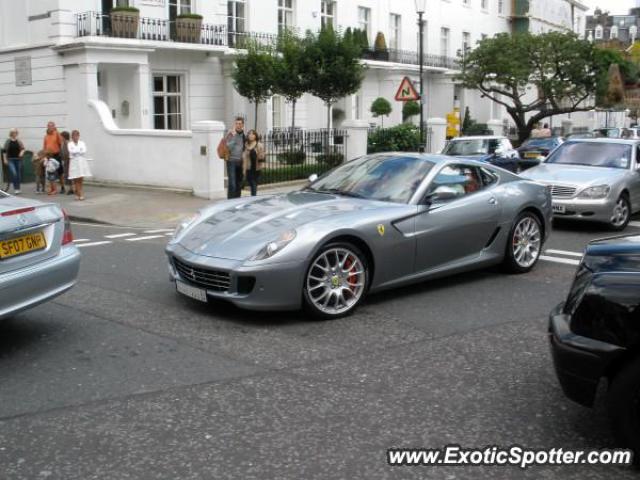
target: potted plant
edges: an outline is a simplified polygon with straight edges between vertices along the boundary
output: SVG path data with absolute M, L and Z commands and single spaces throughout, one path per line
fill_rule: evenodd
M 376 60 L 387 61 L 389 60 L 389 51 L 388 51 L 385 38 L 384 33 L 378 32 L 375 40 L 374 47 L 374 57 Z
M 126 38 L 137 38 L 139 22 L 139 11 L 136 7 L 121 6 L 110 9 L 110 19 L 112 32 L 112 36 Z
M 176 19 L 176 40 L 181 42 L 194 43 L 200 43 L 201 36 L 202 22 L 203 18 L 202 15 L 190 13 L 191 14 L 181 14 Z

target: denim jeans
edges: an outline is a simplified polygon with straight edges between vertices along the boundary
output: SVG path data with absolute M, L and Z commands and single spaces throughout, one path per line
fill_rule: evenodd
M 260 176 L 260 171 L 258 170 L 251 170 L 251 169 L 247 171 L 247 181 L 250 186 L 252 196 L 256 196 L 257 194 L 257 188 Z
M 235 198 L 239 198 L 241 195 L 241 191 L 243 179 L 243 175 L 242 162 L 227 162 L 228 186 L 228 199 Z
M 20 190 L 21 183 L 22 177 L 21 179 L 22 173 L 22 160 L 19 158 L 9 158 L 8 163 L 10 179 L 11 183 L 13 184 L 14 190 Z

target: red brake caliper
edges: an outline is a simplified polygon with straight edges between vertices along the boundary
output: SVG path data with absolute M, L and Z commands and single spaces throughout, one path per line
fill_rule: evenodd
M 349 289 L 353 292 L 354 292 L 356 287 L 352 284 L 355 284 L 357 280 L 357 276 L 354 274 L 352 274 L 347 277 L 347 280 L 349 284 Z M 347 258 L 345 261 L 345 265 L 344 265 L 346 270 L 349 271 L 349 270 L 353 264 L 351 258 Z

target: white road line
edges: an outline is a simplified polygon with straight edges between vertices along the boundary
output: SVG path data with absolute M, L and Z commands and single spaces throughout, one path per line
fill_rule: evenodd
M 542 255 L 538 258 L 541 260 L 558 263 L 576 266 L 580 264 L 581 263 L 577 260 L 567 259 L 563 258 L 553 257 Z
M 80 248 L 95 246 L 104 245 L 114 243 L 110 241 L 101 241 L 99 242 L 86 243 L 78 245 L 77 244 L 78 248 Z
M 74 239 L 74 243 L 79 243 L 88 242 L 91 240 L 89 239 Z
M 145 240 L 155 239 L 160 238 L 164 238 L 164 236 L 162 235 L 153 235 L 151 236 L 140 237 L 134 238 L 130 238 L 126 239 L 126 241 L 133 242 Z
M 175 234 L 172 232 L 170 233 L 166 233 L 165 236 L 171 237 Z
M 110 239 L 115 239 L 129 237 L 137 235 L 136 233 L 123 233 L 121 234 L 105 235 L 105 238 Z
M 640 228 L 640 221 L 631 221 L 627 224 L 633 227 L 635 227 Z
M 169 232 L 172 232 L 176 229 L 159 229 L 155 230 L 148 230 L 143 233 L 152 234 Z
M 583 253 L 569 251 L 561 250 L 548 249 L 545 253 L 552 254 L 570 256 L 577 257 L 581 258 L 583 255 Z

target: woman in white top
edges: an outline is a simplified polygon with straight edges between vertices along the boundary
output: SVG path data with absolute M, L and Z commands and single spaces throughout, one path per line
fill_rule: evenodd
M 74 191 L 78 200 L 84 200 L 85 198 L 83 192 L 83 178 L 92 176 L 85 155 L 87 151 L 85 143 L 79 140 L 80 134 L 78 130 L 73 130 L 71 137 L 71 141 L 68 143 L 69 157 L 70 155 L 68 178 L 73 181 Z

